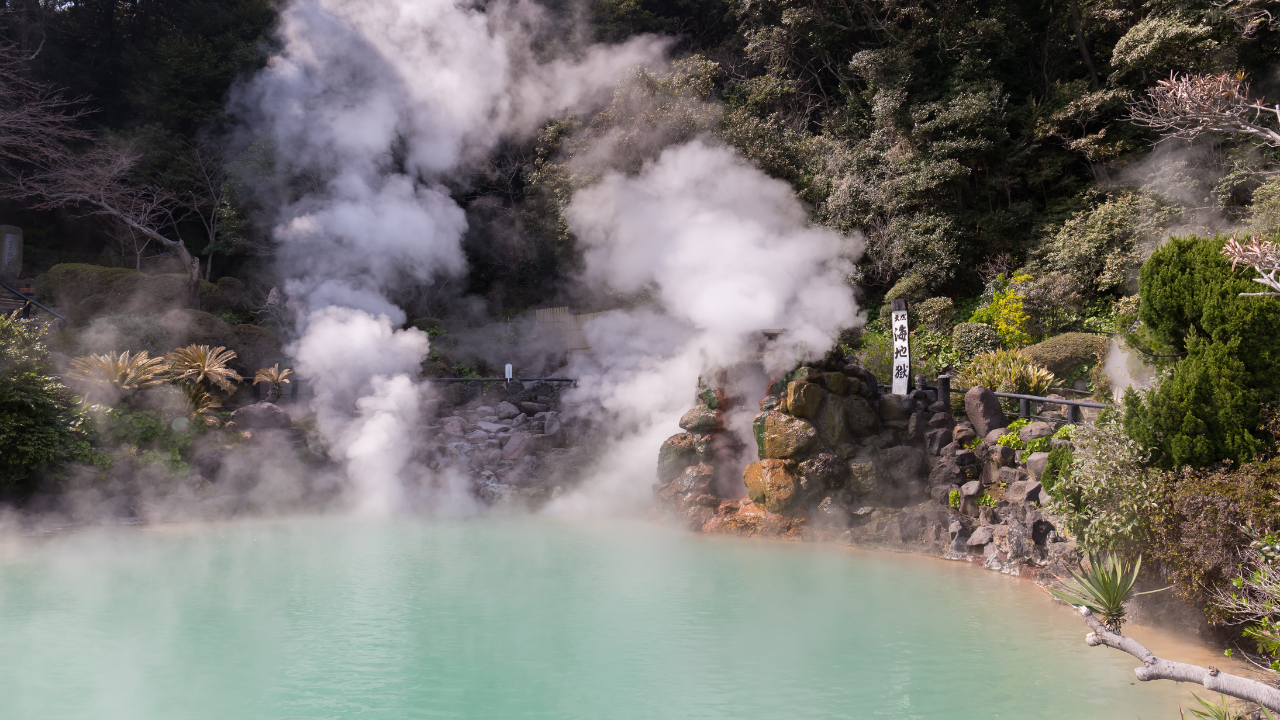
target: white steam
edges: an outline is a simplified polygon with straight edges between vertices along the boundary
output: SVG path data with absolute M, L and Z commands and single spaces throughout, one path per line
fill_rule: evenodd
M 592 321 L 585 328 L 594 356 L 580 358 L 572 369 L 580 379 L 573 398 L 601 411 L 615 433 L 594 482 L 558 503 L 559 511 L 629 509 L 650 502 L 657 446 L 678 429 L 678 417 L 692 405 L 699 375 L 748 360 L 758 351 L 768 373 L 790 369 L 796 362 L 821 356 L 831 347 L 840 329 L 855 325 L 858 310 L 846 279 L 862 249 L 860 242 L 808 224 L 806 211 L 787 184 L 771 178 L 729 149 L 697 141 L 666 150 L 637 176 L 610 173 L 597 185 L 575 195 L 566 215 L 585 252 L 587 283 L 626 293 L 649 292 L 657 307 L 612 313 Z M 764 347 L 761 329 L 781 330 L 777 341 Z
M 574 56 L 541 61 L 535 55 L 535 40 L 550 22 L 534 4 L 517 1 L 491 3 L 484 12 L 447 0 L 295 0 L 282 12 L 279 33 L 281 49 L 262 72 L 238 90 L 232 105 L 254 135 L 271 140 L 282 195 L 277 216 L 278 265 L 304 335 L 292 348 L 301 375 L 313 381 L 318 424 L 335 457 L 345 462 L 359 508 L 384 513 L 400 507 L 406 483 L 421 485 L 414 459 L 423 390 L 413 378 L 429 344 L 421 332 L 396 330 L 407 318 L 385 295 L 389 289 L 462 273 L 466 263 L 459 243 L 466 226 L 464 214 L 440 183 L 487 155 L 503 137 L 531 132 L 547 117 L 600 102 L 629 69 L 658 62 L 665 42 L 641 37 L 619 46 L 592 46 Z

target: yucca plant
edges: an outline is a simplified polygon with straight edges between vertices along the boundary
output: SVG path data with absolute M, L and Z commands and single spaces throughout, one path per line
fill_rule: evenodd
M 1201 710 L 1191 709 L 1190 712 L 1192 716 L 1201 720 L 1245 720 L 1250 716 L 1245 713 L 1232 711 L 1228 706 L 1225 694 L 1220 696 L 1220 705 L 1210 704 L 1192 692 L 1193 697 L 1201 706 Z M 1275 720 L 1275 716 L 1265 708 L 1260 708 L 1266 720 Z M 1182 718 L 1187 716 L 1179 710 Z
M 145 350 L 137 353 L 122 352 L 117 355 L 112 353 L 85 356 L 74 359 L 68 374 L 71 379 L 94 386 L 111 386 L 119 393 L 130 394 L 139 390 L 158 385 L 165 381 L 167 366 L 164 358 L 151 358 Z
M 280 370 L 279 362 L 270 368 L 262 368 L 258 370 L 253 381 L 254 386 L 262 382 L 269 383 L 267 402 L 274 403 L 281 396 L 281 385 L 290 383 L 288 377 L 294 373 L 289 369 Z
M 1087 608 L 1109 629 L 1118 634 L 1125 619 L 1124 603 L 1131 594 L 1141 567 L 1141 556 L 1131 565 L 1114 553 L 1109 553 L 1105 559 L 1091 553 L 1088 557 L 1087 567 L 1083 565 L 1080 572 L 1070 571 L 1075 581 L 1075 586 L 1068 586 L 1063 590 L 1049 590 L 1054 596 L 1074 606 Z M 1140 594 L 1148 594 L 1160 590 L 1152 590 Z
M 207 383 L 229 393 L 233 391 L 240 380 L 239 374 L 227 367 L 227 363 L 236 358 L 236 353 L 223 347 L 212 348 L 206 345 L 190 345 L 173 351 L 167 357 L 172 378 L 187 384 L 199 385 Z

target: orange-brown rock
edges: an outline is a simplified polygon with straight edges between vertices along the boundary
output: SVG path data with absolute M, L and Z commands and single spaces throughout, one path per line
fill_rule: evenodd
M 766 459 L 749 464 L 743 474 L 749 498 L 770 512 L 777 513 L 785 512 L 794 502 L 797 492 L 797 480 L 784 461 L 776 459 Z

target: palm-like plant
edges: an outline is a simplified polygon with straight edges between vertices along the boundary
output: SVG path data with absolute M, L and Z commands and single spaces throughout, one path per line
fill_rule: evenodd
M 996 391 L 1040 395 L 1048 391 L 1057 381 L 1053 373 L 1038 364 L 1029 356 L 1019 350 L 999 350 L 992 352 L 980 353 L 974 357 L 961 373 L 961 381 L 970 386 L 980 385 Z
M 1074 606 L 1087 608 L 1109 629 L 1118 634 L 1126 614 L 1123 604 L 1131 594 L 1141 567 L 1141 556 L 1131 565 L 1112 552 L 1104 559 L 1092 553 L 1088 557 L 1087 567 L 1082 567 L 1080 572 L 1070 571 L 1076 583 L 1063 590 L 1049 590 L 1054 596 Z M 1152 590 L 1140 594 L 1146 594 L 1160 590 Z
M 1202 720 L 1244 720 L 1250 716 L 1242 712 L 1236 712 L 1229 708 L 1225 695 L 1220 695 L 1220 705 L 1211 704 L 1192 692 L 1194 698 L 1201 706 L 1202 710 L 1190 709 L 1191 715 Z M 1275 720 L 1275 716 L 1263 706 L 1261 710 L 1267 720 Z M 1186 718 L 1185 713 L 1181 717 Z
M 183 381 L 187 384 L 199 385 L 206 382 L 229 393 L 233 391 L 240 378 L 239 374 L 227 367 L 227 363 L 236 358 L 236 353 L 223 347 L 212 348 L 206 345 L 192 345 L 172 351 L 167 357 L 170 370 L 170 376 L 175 380 Z
M 137 353 L 122 352 L 117 355 L 112 353 L 85 356 L 74 359 L 69 376 L 73 379 L 92 385 L 111 386 L 127 394 L 160 384 L 165 380 L 164 374 L 167 369 L 165 358 L 150 358 L 145 350 Z
M 280 397 L 282 384 L 287 384 L 291 381 L 287 378 L 294 373 L 289 369 L 281 370 L 278 363 L 270 368 L 262 368 L 258 370 L 252 383 L 256 385 L 260 382 L 269 383 L 270 386 L 268 390 L 267 401 L 273 403 Z
M 199 384 L 193 383 L 180 383 L 183 393 L 187 411 L 187 417 L 193 421 L 200 421 L 208 425 L 216 426 L 220 424 L 218 417 L 214 412 L 215 408 L 221 407 L 221 402 L 211 393 Z

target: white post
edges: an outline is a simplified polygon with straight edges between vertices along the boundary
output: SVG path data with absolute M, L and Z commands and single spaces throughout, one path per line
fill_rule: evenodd
M 506 364 L 505 369 L 505 377 L 507 384 L 512 380 L 513 370 L 511 364 Z
M 894 346 L 892 388 L 894 394 L 905 395 L 909 393 L 911 369 L 908 320 L 908 306 L 906 300 L 896 299 L 892 301 L 891 312 Z

